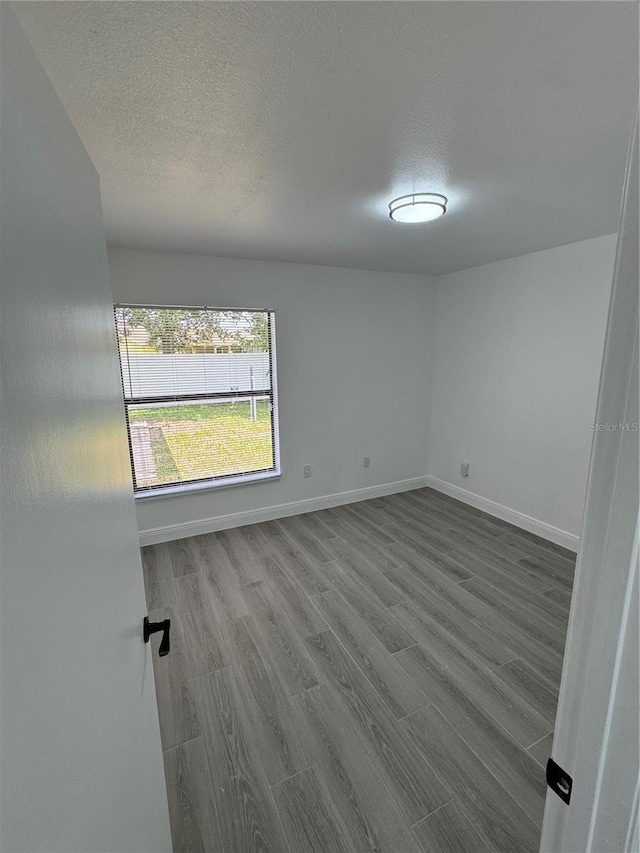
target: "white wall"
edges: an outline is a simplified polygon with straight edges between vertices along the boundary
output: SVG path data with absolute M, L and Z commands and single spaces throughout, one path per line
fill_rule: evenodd
M 146 531 L 376 486 L 425 477 L 429 436 L 430 356 L 433 334 L 435 291 L 432 279 L 419 276 L 314 266 L 229 259 L 207 256 L 110 248 L 109 253 L 114 300 L 120 302 L 197 305 L 274 309 L 276 320 L 282 477 L 279 481 L 170 497 L 140 500 L 137 504 L 139 530 Z M 303 480 L 302 467 L 312 465 L 313 478 Z M 161 532 L 156 538 L 189 534 L 183 532 Z M 371 468 L 363 468 L 363 456 L 371 456 Z
M 575 536 L 580 531 L 596 401 L 617 236 L 610 235 L 447 275 L 438 279 L 429 474 Z M 459 468 L 463 459 L 471 462 L 470 478 L 462 479 Z
M 2 467 L 1 572 L 0 848 L 4 851 L 155 853 L 171 849 L 161 749 L 149 648 L 141 639 L 145 604 L 117 365 L 109 277 L 97 174 L 19 25 L 10 3 L 0 3 L 1 103 L 0 147 L 1 282 L 2 431 L 0 447 Z
M 432 279 L 427 277 L 111 248 L 109 252 L 114 300 L 126 302 L 233 306 L 276 310 L 283 478 L 279 482 L 137 502 L 138 523 L 145 542 L 197 532 L 207 526 L 183 527 L 196 522 L 399 481 L 421 484 L 427 471 L 436 487 L 467 490 L 490 512 L 489 501 L 507 508 L 514 523 L 532 521 L 529 528 L 571 547 L 579 534 L 615 248 L 615 234 Z M 471 476 L 463 480 L 458 469 L 462 458 L 471 461 Z M 314 477 L 303 481 L 301 468 L 311 463 Z M 371 455 L 372 468 L 362 468 L 362 456 Z

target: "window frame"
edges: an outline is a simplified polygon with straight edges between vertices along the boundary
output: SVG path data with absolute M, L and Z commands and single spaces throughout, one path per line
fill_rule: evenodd
M 272 481 L 281 478 L 280 457 L 278 389 L 277 384 L 276 322 L 274 310 L 266 308 L 166 305 L 119 302 L 114 304 L 114 313 L 118 361 L 123 399 L 134 500 L 149 500 L 209 490 L 223 489 Z M 116 311 L 127 308 L 135 308 L 177 311 L 225 311 L 263 313 L 267 315 L 269 368 L 271 390 L 266 395 L 264 390 L 219 392 L 212 393 L 146 397 L 126 397 Z M 137 487 L 129 418 L 129 406 L 164 404 L 172 402 L 202 401 L 220 399 L 243 399 L 269 396 L 271 405 L 272 467 L 251 472 L 225 475 L 154 486 Z

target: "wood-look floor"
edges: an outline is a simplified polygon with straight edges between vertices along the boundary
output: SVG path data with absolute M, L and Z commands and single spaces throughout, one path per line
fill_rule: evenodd
M 174 851 L 223 851 L 227 853 L 332 853 L 374 851 L 381 853 L 524 853 L 538 851 L 545 790 L 544 765 L 550 752 L 575 557 L 569 552 L 431 490 L 423 489 L 342 507 L 145 548 L 142 556 L 150 617 L 172 619 L 172 652 L 154 662 Z

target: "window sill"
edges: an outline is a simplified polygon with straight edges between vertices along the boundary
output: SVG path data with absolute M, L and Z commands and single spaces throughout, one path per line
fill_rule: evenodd
M 208 491 L 231 488 L 244 485 L 248 485 L 280 479 L 281 475 L 280 471 L 269 471 L 256 474 L 239 475 L 195 483 L 175 485 L 134 493 L 134 499 L 144 501 L 184 495 Z

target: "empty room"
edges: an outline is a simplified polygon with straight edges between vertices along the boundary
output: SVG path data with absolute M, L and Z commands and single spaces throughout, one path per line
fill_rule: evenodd
M 639 853 L 639 785 L 638 16 L 637 2 L 247 2 L 5 2 L 0 2 L 1 537 L 0 542 L 0 851 L 17 853 Z

